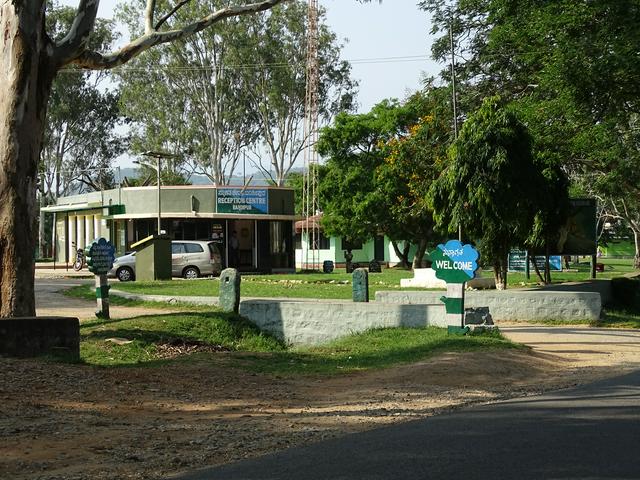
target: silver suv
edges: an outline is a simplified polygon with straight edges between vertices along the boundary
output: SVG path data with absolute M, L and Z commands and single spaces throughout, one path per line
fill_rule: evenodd
M 190 279 L 208 275 L 212 275 L 216 276 L 220 274 L 222 266 L 220 251 L 218 246 L 215 242 L 207 241 L 175 240 L 172 243 L 172 275 L 175 277 L 181 277 Z M 116 258 L 112 269 L 108 273 L 108 277 L 113 278 L 117 278 L 121 281 L 128 281 L 135 280 L 135 251 L 123 256 Z
M 172 276 L 180 276 L 187 279 L 200 277 L 202 275 L 219 275 L 221 271 L 221 257 L 219 249 L 216 243 L 209 241 L 172 241 Z

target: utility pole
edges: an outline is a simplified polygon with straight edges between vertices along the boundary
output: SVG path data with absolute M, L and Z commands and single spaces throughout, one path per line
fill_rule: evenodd
M 451 59 L 450 63 L 451 71 L 452 97 L 453 116 L 454 138 L 454 142 L 458 137 L 458 124 L 457 101 L 456 83 L 455 58 L 455 49 L 453 33 L 453 15 L 451 9 L 449 9 L 450 20 L 449 25 L 449 33 L 450 45 Z M 459 241 L 462 242 L 462 226 L 459 222 L 458 231 Z
M 304 135 L 306 145 L 304 151 L 303 204 L 303 213 L 305 217 L 302 230 L 302 237 L 307 240 L 306 250 L 303 243 L 303 269 L 315 269 L 319 263 L 319 225 L 317 220 L 310 221 L 311 217 L 319 214 L 318 195 L 317 189 L 318 179 L 318 155 L 316 149 L 316 145 L 318 138 L 318 88 L 319 76 L 318 53 L 318 0 L 308 0 L 306 85 Z

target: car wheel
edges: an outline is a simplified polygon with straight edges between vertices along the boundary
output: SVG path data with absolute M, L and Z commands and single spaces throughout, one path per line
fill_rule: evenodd
M 132 269 L 128 267 L 123 267 L 119 269 L 118 270 L 116 274 L 116 275 L 119 281 L 124 282 L 130 281 L 134 280 L 134 274 Z
M 201 275 L 200 274 L 199 270 L 195 267 L 188 267 L 184 269 L 183 274 L 183 278 L 188 279 L 193 279 L 197 278 Z

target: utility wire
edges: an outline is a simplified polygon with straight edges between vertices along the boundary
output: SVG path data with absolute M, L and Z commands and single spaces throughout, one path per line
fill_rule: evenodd
M 202 65 L 184 66 L 155 65 L 157 66 L 132 67 L 120 67 L 109 70 L 112 72 L 121 72 L 126 73 L 130 72 L 171 71 L 180 72 L 185 71 L 204 71 L 215 70 L 223 67 Z M 431 57 L 427 55 L 414 55 L 410 56 L 385 57 L 345 60 L 352 65 L 415 62 L 430 60 Z M 277 68 L 298 67 L 303 70 L 307 65 L 303 62 L 275 62 L 272 63 L 225 64 L 223 69 L 252 69 Z M 87 72 L 83 69 L 70 68 L 61 69 L 59 73 L 70 73 Z

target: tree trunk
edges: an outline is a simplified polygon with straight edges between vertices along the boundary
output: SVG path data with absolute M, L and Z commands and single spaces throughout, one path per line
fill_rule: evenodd
M 495 260 L 493 266 L 494 274 L 494 278 L 497 290 L 505 290 L 507 287 L 507 266 L 503 260 Z
M 392 246 L 396 254 L 400 260 L 400 264 L 401 268 L 409 269 L 410 267 L 408 259 L 408 253 L 410 246 L 406 241 L 403 251 L 401 251 L 396 241 L 392 240 Z
M 0 317 L 35 316 L 34 279 L 34 257 L 37 237 L 36 222 L 38 207 L 36 199 L 37 177 L 37 168 L 42 140 L 47 103 L 55 69 L 50 66 L 47 49 L 51 50 L 44 32 L 44 4 L 35 0 L 20 2 L 4 2 L 0 8 L 0 96 Z
M 546 242 L 545 247 L 545 253 L 544 276 L 544 281 L 545 285 L 547 285 L 551 284 L 550 258 L 550 253 L 549 242 Z
M 530 257 L 530 258 L 534 267 L 534 270 L 541 283 L 545 284 L 545 281 L 543 277 L 540 272 L 539 268 L 537 264 L 536 257 L 534 256 Z
M 636 231 L 634 231 L 635 250 L 634 261 L 634 268 L 636 269 L 640 269 L 640 232 Z
M 412 268 L 414 269 L 418 268 L 422 268 L 423 264 L 423 261 L 427 245 L 426 239 L 425 241 L 424 239 L 419 241 L 416 252 L 414 256 Z

